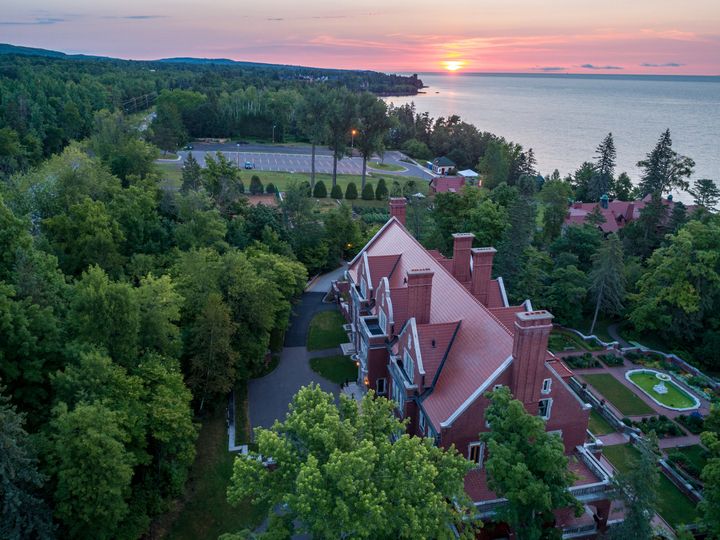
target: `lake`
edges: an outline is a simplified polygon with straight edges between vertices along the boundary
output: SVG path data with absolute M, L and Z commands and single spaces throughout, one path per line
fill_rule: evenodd
M 720 77 L 665 77 L 582 75 L 418 74 L 428 88 L 423 90 L 427 93 L 409 97 L 388 97 L 385 101 L 400 105 L 414 101 L 419 112 L 428 111 L 433 118 L 457 114 L 483 131 L 489 131 L 534 150 L 540 172 L 545 175 L 557 168 L 563 176 L 577 169 L 582 162 L 593 159 L 596 147 L 608 132 L 613 132 L 617 153 L 617 172 L 626 171 L 635 182 L 640 175 L 636 165 L 654 146 L 662 131 L 670 127 L 675 151 L 694 159 L 696 163 L 694 178 L 710 178 L 720 181 Z

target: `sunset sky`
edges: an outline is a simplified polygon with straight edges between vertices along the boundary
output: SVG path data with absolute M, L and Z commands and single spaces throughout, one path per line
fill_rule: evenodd
M 720 0 L 607 0 L 602 2 L 579 0 L 369 0 L 361 3 L 333 0 L 3 0 L 0 12 L 0 42 L 81 53 L 138 59 L 149 59 L 174 56 L 220 57 L 252 61 L 388 71 L 440 71 L 450 68 L 481 72 L 642 73 L 720 75 Z

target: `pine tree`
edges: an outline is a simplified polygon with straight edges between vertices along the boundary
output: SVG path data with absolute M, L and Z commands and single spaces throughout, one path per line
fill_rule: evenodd
M 268 194 L 276 194 L 276 189 L 275 185 L 271 182 L 269 182 L 265 187 L 265 192 Z
M 647 195 L 659 195 L 669 192 L 674 189 L 686 190 L 689 186 L 688 180 L 694 169 L 695 163 L 692 159 L 680 155 L 672 149 L 672 142 L 669 128 L 661 136 L 653 150 L 647 155 L 646 159 L 639 162 L 636 165 L 644 170 L 639 186 L 640 194 L 643 197 Z
M 345 194 L 345 198 L 348 200 L 353 200 L 357 199 L 358 195 L 357 188 L 354 182 L 349 182 L 346 188 Z
M 363 200 L 375 200 L 375 195 L 373 187 L 371 183 L 366 183 L 362 190 L 362 192 L 361 196 Z
M 313 190 L 313 197 L 318 198 L 326 198 L 327 196 L 327 189 L 323 181 L 322 180 L 318 181 L 317 181 Z
M 34 455 L 30 438 L 23 426 L 24 418 L 10 403 L 10 399 L 0 393 L 0 457 L 0 538 L 11 540 L 20 540 L 28 538 L 48 539 L 54 538 L 51 514 L 44 501 L 38 495 L 45 481 L 45 477 L 38 471 L 37 460 Z M 0 387 L 1 393 L 5 389 Z
M 497 272 L 511 283 L 518 273 L 520 269 L 522 258 L 526 248 L 530 246 L 535 230 L 535 216 L 536 212 L 534 198 L 535 181 L 533 177 L 525 176 L 520 179 L 519 186 L 519 196 L 513 201 L 508 210 L 509 224 L 505 231 L 498 247 L 497 262 Z
M 342 188 L 338 185 L 337 184 L 332 187 L 330 196 L 334 199 L 339 200 L 343 199 L 343 195 Z
M 616 156 L 616 151 L 613 138 L 610 132 L 596 149 L 596 161 L 593 174 L 590 181 L 588 197 L 592 200 L 597 202 L 602 195 L 611 193 L 612 188 L 614 171 Z
M 693 196 L 695 204 L 711 210 L 714 210 L 720 200 L 720 189 L 714 181 L 709 179 L 699 179 L 694 182 L 693 188 L 688 189 L 688 193 Z
M 595 301 L 595 310 L 589 333 L 593 334 L 596 322 L 600 311 L 608 315 L 621 315 L 626 292 L 625 285 L 626 285 L 622 244 L 616 234 L 611 234 L 605 242 L 593 256 L 593 269 L 590 274 L 590 292 Z
M 375 196 L 377 200 L 386 200 L 388 197 L 388 189 L 385 182 L 384 178 L 379 178 L 377 186 L 375 192 Z
M 194 191 L 200 188 L 202 181 L 202 169 L 197 161 L 192 154 L 190 151 L 183 165 L 182 172 L 182 182 L 181 191 L 186 192 L 190 190 Z
M 264 190 L 263 185 L 260 179 L 257 175 L 252 175 L 249 188 L 251 194 L 255 195 L 262 194 Z

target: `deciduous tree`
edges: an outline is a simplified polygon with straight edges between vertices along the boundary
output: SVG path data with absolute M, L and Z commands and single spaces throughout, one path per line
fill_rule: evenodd
M 528 413 L 520 401 L 514 400 L 505 386 L 489 394 L 491 401 L 484 416 L 490 427 L 490 431 L 480 435 L 488 446 L 488 457 L 486 464 L 488 487 L 500 497 L 508 498 L 508 505 L 500 511 L 500 517 L 508 522 L 513 529 L 517 538 L 524 540 L 536 540 L 542 537 L 544 524 L 552 520 L 552 511 L 558 508 L 573 507 L 578 515 L 583 508 L 569 491 L 575 478 L 568 468 L 568 460 L 564 455 L 564 446 L 561 438 L 546 432 L 543 420 Z

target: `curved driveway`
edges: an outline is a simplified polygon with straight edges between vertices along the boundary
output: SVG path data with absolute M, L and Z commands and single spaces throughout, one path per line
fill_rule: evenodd
M 337 305 L 321 303 L 324 293 L 305 293 L 294 307 L 294 312 L 285 339 L 285 346 L 281 354 L 279 365 L 273 372 L 259 379 L 252 379 L 248 383 L 249 417 L 250 427 L 270 427 L 276 419 L 280 420 L 284 419 L 291 399 L 300 388 L 312 382 L 318 383 L 324 391 L 339 394 L 340 386 L 321 377 L 310 369 L 309 358 L 337 355 L 341 351 L 337 348 L 310 352 L 305 348 L 310 321 L 316 313 L 337 309 Z

